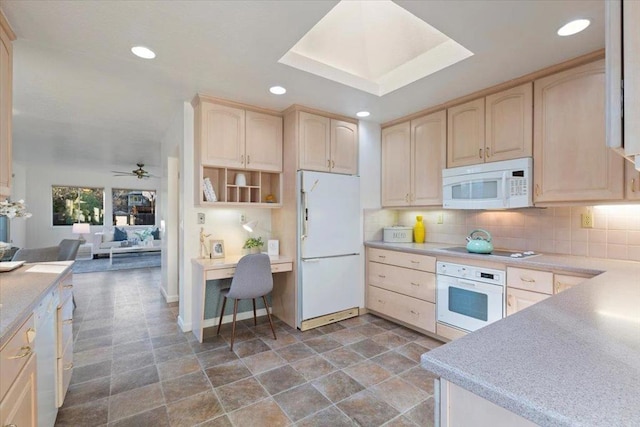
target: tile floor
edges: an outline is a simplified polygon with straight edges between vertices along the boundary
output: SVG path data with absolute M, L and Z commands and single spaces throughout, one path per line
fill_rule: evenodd
M 252 320 L 242 322 L 238 327 L 234 352 L 229 351 L 230 327 L 225 325 L 220 337 L 213 334 L 200 345 L 191 333 L 182 333 L 176 325 L 177 303 L 166 304 L 159 292 L 160 268 L 148 268 L 104 273 L 78 274 L 74 276 L 75 296 L 78 306 L 75 312 L 74 372 L 64 406 L 59 410 L 56 426 L 136 426 L 325 426 L 433 426 L 433 376 L 419 367 L 419 356 L 442 343 L 372 315 L 365 315 L 302 333 L 276 319 L 277 341 L 273 339 L 265 316 L 255 328 Z

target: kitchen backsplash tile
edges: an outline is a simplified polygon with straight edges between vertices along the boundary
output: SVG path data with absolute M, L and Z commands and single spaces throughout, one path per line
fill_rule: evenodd
M 482 228 L 492 232 L 494 247 L 515 250 L 532 250 L 544 253 L 553 253 L 616 259 L 640 261 L 640 204 L 619 206 L 584 206 L 522 209 L 514 211 L 417 210 L 367 209 L 364 213 L 365 240 L 382 240 L 382 229 L 386 226 L 397 225 L 414 226 L 416 215 L 423 215 L 426 230 L 426 242 L 464 245 L 465 238 L 473 229 Z M 591 212 L 594 218 L 594 229 L 581 229 L 581 214 Z M 443 223 L 438 225 L 438 219 L 442 215 Z

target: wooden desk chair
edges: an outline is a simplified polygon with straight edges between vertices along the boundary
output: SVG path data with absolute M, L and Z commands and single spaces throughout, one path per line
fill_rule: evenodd
M 269 322 L 273 333 L 274 339 L 277 339 L 266 299 L 266 295 L 272 291 L 273 287 L 273 282 L 270 259 L 267 254 L 251 254 L 241 258 L 238 263 L 229 289 L 222 289 L 221 294 L 224 298 L 217 333 L 219 335 L 226 304 L 228 298 L 234 298 L 234 308 L 230 349 L 232 352 L 234 341 L 238 301 L 242 299 L 253 299 L 254 325 L 257 324 L 256 317 L 256 298 L 262 297 L 266 309 Z

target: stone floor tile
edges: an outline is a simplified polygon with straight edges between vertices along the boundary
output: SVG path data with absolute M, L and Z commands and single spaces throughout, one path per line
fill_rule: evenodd
M 291 366 L 304 376 L 307 381 L 310 381 L 321 376 L 328 374 L 336 370 L 335 367 L 321 356 L 317 355 L 318 356 L 312 356 L 290 364 Z
M 434 398 L 430 397 L 407 412 L 405 416 L 411 420 L 415 423 L 420 426 L 427 427 L 434 427 Z
M 361 355 L 345 347 L 342 347 L 323 354 L 323 357 L 327 359 L 328 361 L 339 369 L 342 369 L 360 362 L 365 359 Z
M 416 424 L 404 416 L 399 416 L 395 418 L 384 424 L 383 427 L 418 427 L 420 426 Z
M 328 426 L 335 427 L 357 427 L 357 424 L 336 407 L 335 406 L 331 406 L 296 423 L 296 427 L 324 427 Z
M 393 330 L 393 332 L 399 335 L 412 341 L 419 339 L 424 337 L 425 336 L 415 331 L 408 328 L 402 327 L 404 326 L 400 326 Z
M 160 407 L 125 418 L 115 422 L 109 423 L 108 427 L 170 427 L 166 406 L 160 406 Z
M 170 360 L 170 361 L 161 363 L 157 365 L 160 380 L 165 381 L 195 372 L 200 371 L 201 367 L 198 360 L 195 355 L 190 355 L 182 358 Z
M 167 335 L 156 336 L 150 339 L 153 348 L 156 349 L 163 347 L 165 347 L 183 343 L 187 343 L 187 340 L 181 332 L 179 333 L 174 333 Z
M 204 339 L 203 343 L 201 343 L 196 340 L 190 341 L 190 344 L 195 354 L 216 349 L 223 347 L 227 347 L 230 345 L 220 336 L 212 336 Z
M 169 421 L 171 427 L 190 427 L 223 414 L 224 410 L 212 390 L 204 393 L 198 394 L 176 402 L 167 405 Z
M 444 343 L 440 341 L 430 337 L 426 336 L 420 336 L 422 337 L 416 339 L 415 342 L 417 344 L 430 349 L 434 349 L 440 346 L 444 345 Z
M 287 362 L 275 352 L 270 350 L 271 351 L 267 351 L 243 358 L 243 362 L 247 367 L 254 375 L 279 367 L 284 365 Z
M 415 343 L 416 342 L 412 342 L 408 344 L 394 349 L 395 351 L 403 355 L 416 363 L 420 363 L 421 355 L 429 351 L 430 349 L 424 347 Z
M 319 391 L 310 384 L 306 383 L 276 395 L 273 398 L 289 417 L 294 422 L 299 420 L 331 405 L 331 402 L 324 397 Z
M 155 362 L 154 354 L 150 351 L 144 351 L 141 353 L 126 355 L 114 359 L 112 363 L 112 375 L 121 374 L 125 372 L 142 368 L 148 366 L 153 365 Z
M 77 341 L 81 341 L 90 338 L 94 338 L 113 335 L 114 334 L 113 327 L 109 325 L 110 326 L 103 326 L 98 328 L 85 330 L 84 327 L 80 329 L 77 337 Z
M 59 409 L 55 425 L 57 427 L 92 427 L 105 425 L 108 420 L 109 398 L 103 398 L 99 400 L 93 400 L 85 404 L 68 407 L 66 405 Z
M 371 391 L 380 399 L 391 405 L 401 413 L 406 411 L 430 397 L 427 393 L 419 389 L 398 377 L 393 377 L 370 388 Z
M 111 379 L 111 396 L 122 392 L 139 388 L 151 384 L 159 382 L 159 378 L 156 365 L 152 365 L 139 369 L 126 372 L 122 374 L 114 375 Z
M 194 353 L 193 350 L 189 344 L 185 342 L 185 343 L 176 344 L 170 346 L 157 348 L 153 350 L 155 357 L 156 363 L 160 363 L 190 355 Z
M 316 354 L 313 350 L 300 341 L 298 343 L 285 347 L 275 350 L 278 354 L 290 363 L 299 360 L 309 357 Z
M 347 348 L 357 352 L 366 358 L 370 358 L 385 352 L 389 350 L 382 345 L 378 344 L 370 339 L 367 339 L 350 345 L 345 348 Z
M 334 340 L 328 336 L 324 336 L 308 340 L 307 339 L 304 343 L 318 353 L 323 353 L 337 348 L 343 346 L 339 342 Z
M 329 334 L 334 332 L 339 331 L 345 328 L 345 326 L 342 326 L 340 322 L 335 322 L 337 323 L 333 323 L 319 327 L 316 329 L 324 334 Z
M 93 364 L 104 361 L 111 360 L 113 352 L 111 346 L 106 348 L 99 348 L 85 351 L 81 351 L 74 347 L 74 368 L 88 365 Z
M 84 366 L 76 367 L 73 370 L 71 381 L 71 385 L 73 385 L 103 377 L 107 377 L 111 375 L 111 367 L 112 363 L 111 360 L 106 360 L 104 361 Z
M 219 387 L 251 376 L 251 373 L 240 360 L 235 360 L 235 361 L 223 364 L 216 365 L 210 368 L 205 369 L 205 372 L 214 388 L 215 387 Z
M 376 335 L 370 339 L 373 341 L 389 349 L 392 349 L 403 346 L 411 341 L 394 333 L 390 331 L 384 333 Z
M 343 329 L 329 334 L 329 337 L 343 345 L 347 345 L 366 339 L 366 337 L 358 332 L 352 329 Z
M 317 379 L 312 382 L 313 386 L 334 403 L 344 400 L 352 395 L 364 390 L 364 387 L 351 377 L 342 371 L 338 371 Z
M 276 340 L 268 339 L 264 341 L 269 347 L 273 349 L 277 349 L 298 343 L 299 341 L 297 338 L 290 334 L 285 332 L 278 332 L 277 338 Z
M 74 351 L 82 352 L 89 350 L 99 349 L 112 346 L 112 335 L 103 335 L 105 336 L 94 337 L 74 342 Z
M 142 339 L 140 340 L 132 341 L 127 343 L 113 346 L 114 355 L 115 354 L 123 355 L 137 353 L 144 351 L 148 351 L 152 350 L 151 342 L 150 339 Z
M 252 339 L 245 341 L 239 342 L 234 344 L 234 351 L 238 357 L 242 358 L 254 355 L 263 352 L 269 351 L 271 348 L 260 339 Z
M 159 383 L 155 383 L 150 385 L 118 394 L 110 397 L 109 402 L 109 421 L 112 422 L 160 406 L 164 405 L 165 401 L 163 396 L 162 389 Z
M 198 427 L 233 427 L 233 426 L 227 415 L 223 415 L 209 420 L 203 423 L 198 425 Z
M 353 330 L 369 338 L 375 335 L 386 332 L 385 331 L 385 329 L 379 327 L 371 323 L 367 323 L 353 328 Z
M 424 369 L 420 365 L 406 371 L 399 375 L 402 379 L 406 381 L 419 388 L 425 392 L 430 395 L 434 395 L 434 379 L 438 378 L 438 375 Z
M 201 370 L 196 372 L 162 382 L 162 388 L 167 404 L 199 393 L 211 390 L 211 385 L 206 375 Z
M 199 353 L 196 355 L 199 360 L 202 367 L 207 368 L 212 367 L 217 365 L 234 361 L 238 359 L 237 355 L 226 347 L 225 347 L 205 352 Z
M 376 397 L 371 393 L 367 391 L 363 391 L 341 402 L 336 406 L 362 427 L 376 427 L 380 426 L 398 415 L 398 411 L 391 406 Z
M 391 377 L 393 374 L 379 365 L 368 360 L 365 361 L 344 369 L 347 374 L 356 380 L 366 388 L 379 383 Z
M 305 382 L 305 378 L 289 365 L 285 365 L 285 366 L 277 368 L 267 372 L 257 375 L 256 377 L 269 393 L 273 395 L 281 392 Z
M 416 366 L 417 363 L 392 350 L 371 359 L 374 362 L 380 365 L 389 371 L 397 375 L 398 374 Z
M 65 397 L 64 406 L 66 408 L 81 404 L 83 404 L 98 400 L 109 396 L 109 393 L 111 381 L 111 377 L 104 377 L 69 387 L 69 388 Z
M 245 406 L 252 404 L 269 396 L 268 394 L 262 386 L 255 378 L 251 377 L 246 379 L 235 382 L 218 388 L 216 391 L 226 412 L 231 412 Z
M 280 408 L 273 399 L 269 398 L 256 403 L 228 414 L 230 420 L 235 426 L 268 427 L 281 427 L 288 426 L 292 424 L 290 420 Z
M 149 339 L 149 333 L 147 329 L 131 329 L 121 332 L 117 333 L 113 335 L 113 344 L 114 346 Z

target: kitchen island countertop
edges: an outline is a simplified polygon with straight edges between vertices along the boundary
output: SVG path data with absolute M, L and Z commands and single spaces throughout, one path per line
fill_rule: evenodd
M 492 262 L 535 268 L 568 271 L 598 275 L 570 289 L 472 333 L 422 355 L 422 366 L 469 391 L 540 425 L 551 427 L 560 426 L 607 426 L 638 425 L 640 416 L 640 263 L 559 255 L 544 255 L 517 261 L 493 256 Z M 369 241 L 366 246 L 451 257 L 452 253 L 437 250 L 448 245 L 390 244 Z M 460 258 L 489 259 L 486 255 L 465 255 Z

